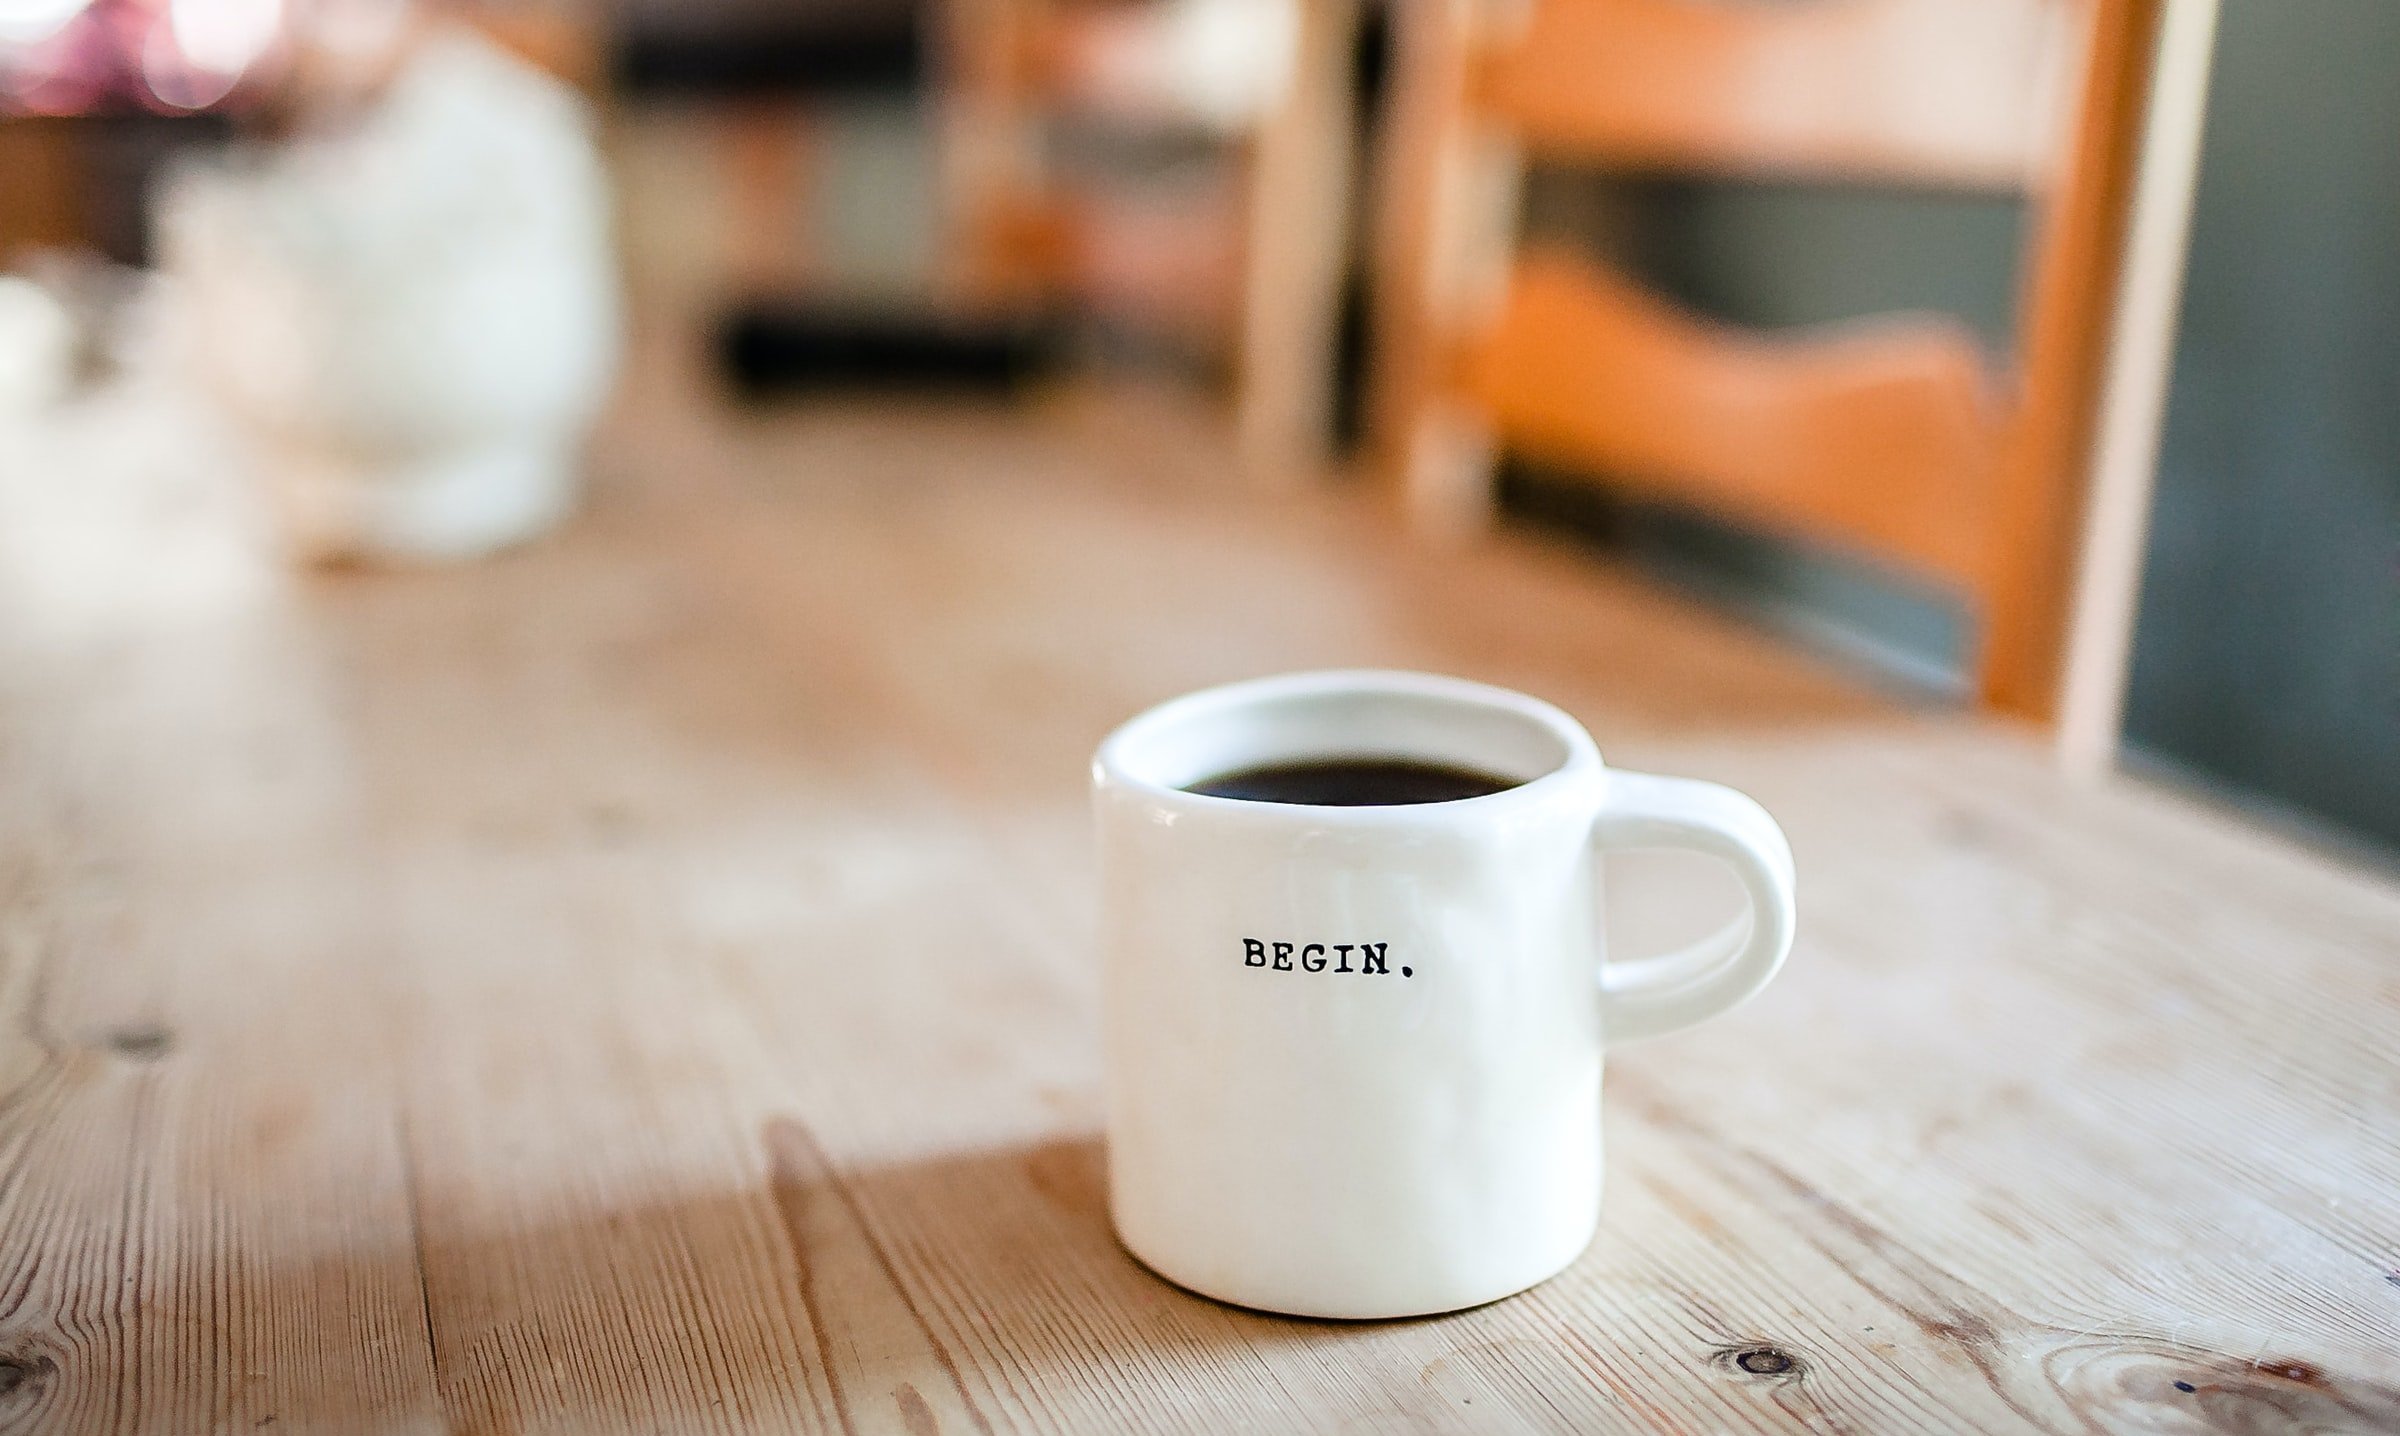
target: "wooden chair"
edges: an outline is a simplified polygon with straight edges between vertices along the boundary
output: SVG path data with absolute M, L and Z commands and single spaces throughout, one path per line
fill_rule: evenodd
M 2047 720 L 2054 709 L 2088 449 L 2159 0 L 1824 0 L 1772 5 L 1692 0 L 1415 0 L 1395 8 L 1402 28 L 1378 251 L 1377 459 L 1426 526 L 1469 528 L 1487 513 L 1495 447 L 1601 472 L 1621 490 L 1828 542 L 1962 594 L 1979 620 L 1976 688 L 1984 705 Z M 1751 333 L 1682 312 L 1607 267 L 1577 255 L 1515 251 L 1508 229 L 1513 178 L 1524 157 L 1629 170 L 2024 192 L 2032 200 L 2013 362 L 1998 367 L 1960 322 L 1941 316 L 1897 316 L 1797 335 Z
M 944 25 L 945 157 L 961 289 L 988 301 L 1065 305 L 1204 340 L 1229 334 L 1239 453 L 1252 470 L 1280 477 L 1314 471 L 1328 452 L 1336 327 L 1346 265 L 1352 143 L 1350 71 L 1360 0 L 1288 0 L 1290 64 L 1283 85 L 1252 108 L 1229 110 L 1177 93 L 1177 5 L 1131 0 L 948 0 Z M 1063 119 L 1121 132 L 1214 137 L 1232 146 L 1240 178 L 1236 192 L 1165 207 L 1068 174 L 1051 162 L 1045 133 Z M 1274 0 L 1263 0 L 1251 17 L 1270 25 L 1279 18 Z

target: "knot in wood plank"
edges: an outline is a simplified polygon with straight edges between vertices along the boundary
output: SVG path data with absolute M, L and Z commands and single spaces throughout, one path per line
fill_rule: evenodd
M 1727 1348 L 1717 1353 L 1716 1363 L 1749 1376 L 1788 1380 L 1798 1380 L 1806 1374 L 1806 1367 L 1799 1357 L 1779 1346 L 1769 1342 L 1755 1342 L 1747 1345 Z
M 101 1036 L 102 1044 L 118 1056 L 137 1062 L 151 1062 L 165 1056 L 173 1047 L 173 1033 L 163 1026 L 153 1023 L 128 1023 L 111 1028 Z

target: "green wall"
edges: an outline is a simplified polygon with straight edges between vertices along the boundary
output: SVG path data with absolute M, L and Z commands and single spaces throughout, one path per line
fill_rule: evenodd
M 2127 736 L 2138 747 L 2230 788 L 2400 849 L 2400 5 L 2390 0 L 2227 0 L 2212 94 L 2177 368 L 2172 388 L 2132 677 Z

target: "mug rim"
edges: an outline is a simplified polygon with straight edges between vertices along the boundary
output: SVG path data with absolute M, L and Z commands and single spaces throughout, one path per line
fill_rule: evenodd
M 1091 763 L 1095 787 L 1126 789 L 1166 808 L 1221 815 L 1239 811 L 1260 818 L 1276 816 L 1318 824 L 1329 822 L 1372 824 L 1450 815 L 1497 816 L 1505 810 L 1547 802 L 1569 789 L 1595 783 L 1606 771 L 1596 744 L 1582 724 L 1551 703 L 1508 688 L 1450 676 L 1409 670 L 1363 668 L 1310 670 L 1245 679 L 1196 690 L 1158 703 L 1122 723 L 1101 742 Z M 1346 805 L 1271 802 L 1198 793 L 1148 777 L 1127 761 L 1128 750 L 1161 728 L 1252 705 L 1329 694 L 1384 695 L 1449 703 L 1535 724 L 1560 745 L 1564 757 L 1549 768 L 1499 791 L 1472 797 L 1413 803 Z

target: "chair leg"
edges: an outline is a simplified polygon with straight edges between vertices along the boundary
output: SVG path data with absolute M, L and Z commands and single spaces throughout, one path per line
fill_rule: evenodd
M 2066 630 L 2057 730 L 2060 757 L 2069 774 L 2086 781 L 2107 775 L 2116 764 L 2162 423 L 2170 379 L 2219 8 L 2218 0 L 2170 0 L 2164 14 L 2105 373 L 2102 379 L 2078 576 Z
M 1252 152 L 1236 400 L 1238 444 L 1244 465 L 1254 476 L 1280 484 L 1319 470 L 1329 456 L 1333 376 L 1350 204 L 1352 134 L 1350 80 L 1359 12 L 1358 0 L 1302 0 L 1292 78 L 1286 93 L 1259 130 Z
M 1042 140 L 1041 99 L 1029 68 L 1035 37 L 1048 16 L 1048 7 L 1037 0 L 945 0 L 935 9 L 933 87 L 939 135 L 945 291 L 973 307 L 1017 305 L 1046 293 L 1050 276 L 1041 263 L 1037 233 L 1050 210 Z
M 1376 467 L 1414 527 L 1428 535 L 1453 537 L 1488 527 L 1492 514 L 1495 441 L 1486 423 L 1448 393 L 1447 357 L 1453 336 L 1469 333 L 1505 292 L 1522 176 L 1521 156 L 1469 122 L 1466 105 L 1479 0 L 1425 0 L 1395 8 L 1394 74 L 1377 172 L 1381 193 L 1374 250 L 1376 383 L 1374 411 Z

